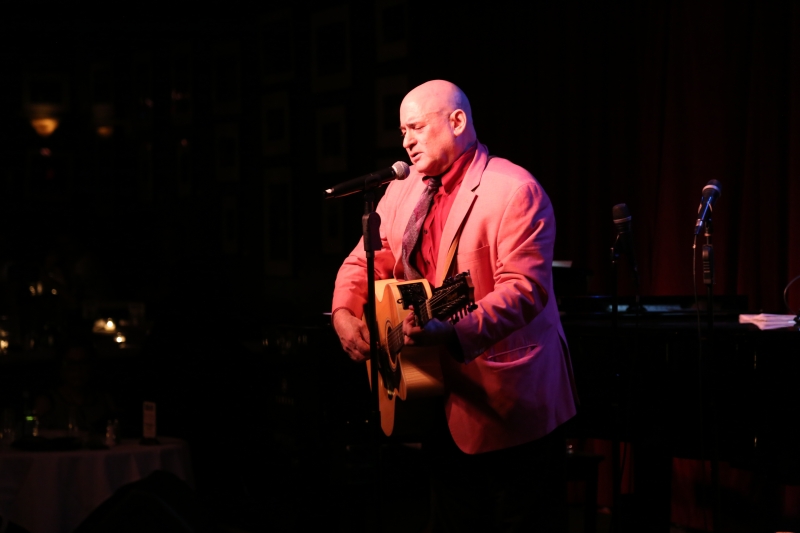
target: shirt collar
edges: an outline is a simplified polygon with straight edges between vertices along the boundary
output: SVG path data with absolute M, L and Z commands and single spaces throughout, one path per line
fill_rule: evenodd
M 447 171 L 440 176 L 441 186 L 446 194 L 450 194 L 455 187 L 462 181 L 466 173 L 466 170 L 473 159 L 477 149 L 477 141 L 472 146 L 467 149 L 451 166 Z M 429 177 L 423 177 L 425 181 Z

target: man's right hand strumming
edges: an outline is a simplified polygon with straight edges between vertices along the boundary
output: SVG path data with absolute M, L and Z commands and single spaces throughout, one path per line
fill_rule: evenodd
M 352 360 L 358 362 L 368 360 L 370 356 L 369 331 L 366 323 L 352 315 L 347 309 L 343 308 L 334 313 L 332 320 L 332 324 L 339 337 L 342 347 Z

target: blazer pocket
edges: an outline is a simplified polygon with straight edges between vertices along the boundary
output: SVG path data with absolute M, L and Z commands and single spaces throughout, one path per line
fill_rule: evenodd
M 490 252 L 490 247 L 487 245 L 471 251 L 457 251 L 457 263 L 459 267 L 468 263 L 488 260 Z
M 494 270 L 490 257 L 490 246 L 488 245 L 470 251 L 458 252 L 456 258 L 456 273 L 469 271 L 472 283 L 475 290 L 475 297 L 477 301 L 490 292 L 494 286 L 493 276 Z
M 513 363 L 518 363 L 522 360 L 531 357 L 537 346 L 535 343 L 530 345 L 499 353 L 487 352 L 484 356 L 488 366 L 498 368 Z

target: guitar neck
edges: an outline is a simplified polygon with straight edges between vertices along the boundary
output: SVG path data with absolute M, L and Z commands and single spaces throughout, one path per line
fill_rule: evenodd
M 433 318 L 441 320 L 446 320 L 452 318 L 453 314 L 470 304 L 472 300 L 472 295 L 471 290 L 465 290 L 467 285 L 463 278 L 459 282 L 446 285 L 433 289 L 431 298 L 425 301 L 417 317 L 423 326 Z
M 433 311 L 431 307 L 431 302 L 433 298 L 435 298 L 436 293 L 436 289 L 433 289 L 433 294 L 432 298 L 419 303 L 418 306 L 419 308 L 416 314 L 417 320 L 417 325 L 420 327 L 424 327 L 433 317 Z

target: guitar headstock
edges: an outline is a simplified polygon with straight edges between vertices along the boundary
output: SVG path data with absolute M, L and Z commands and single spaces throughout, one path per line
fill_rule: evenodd
M 429 302 L 432 317 L 442 320 L 448 320 L 454 324 L 469 313 L 477 308 L 474 301 L 474 291 L 469 272 L 464 272 L 449 278 L 445 279 L 440 287 L 433 290 L 433 295 Z

